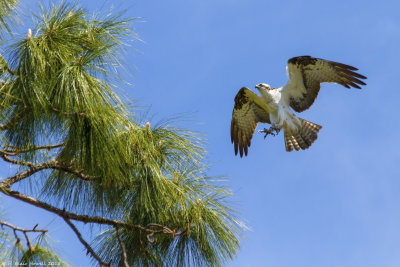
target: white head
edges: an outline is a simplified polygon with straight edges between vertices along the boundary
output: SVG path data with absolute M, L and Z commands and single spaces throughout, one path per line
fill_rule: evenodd
M 271 90 L 272 88 L 271 89 L 270 85 L 263 83 L 259 83 L 261 84 L 257 84 L 255 87 L 256 89 L 261 90 Z

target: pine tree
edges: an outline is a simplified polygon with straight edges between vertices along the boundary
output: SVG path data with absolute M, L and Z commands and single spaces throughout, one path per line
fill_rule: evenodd
M 123 67 L 119 59 L 125 45 L 133 35 L 131 28 L 133 19 L 126 19 L 123 14 L 90 16 L 86 10 L 74 4 L 63 2 L 57 5 L 43 6 L 36 22 L 23 38 L 11 38 L 8 42 L 3 41 L 5 53 L 0 56 L 0 156 L 6 163 L 17 167 L 16 174 L 0 181 L 1 195 L 16 199 L 53 213 L 64 219 L 66 227 L 71 228 L 95 264 L 110 266 L 218 266 L 233 258 L 239 248 L 239 238 L 243 229 L 229 203 L 230 192 L 214 178 L 207 176 L 204 161 L 205 152 L 202 139 L 196 133 L 176 128 L 169 123 L 153 126 L 135 119 L 127 101 L 122 101 L 116 93 L 124 84 L 117 72 Z M 0 260 L 30 263 L 40 259 L 61 261 L 46 243 L 47 230 L 33 225 L 31 229 L 23 229 L 4 221 L 0 221 L 3 230 L 0 234 L 1 244 Z M 17 1 L 0 0 L 0 24 L 3 39 L 11 34 L 10 28 Z M 76 225 L 76 221 L 91 224 L 99 233 L 94 240 L 87 241 Z M 18 183 L 31 184 L 30 195 L 11 189 Z

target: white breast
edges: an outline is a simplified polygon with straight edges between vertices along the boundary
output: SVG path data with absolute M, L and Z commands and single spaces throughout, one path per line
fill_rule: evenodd
M 268 93 L 270 94 L 271 98 L 274 103 L 279 104 L 281 101 L 281 97 L 282 97 L 280 88 L 273 90 L 269 90 Z

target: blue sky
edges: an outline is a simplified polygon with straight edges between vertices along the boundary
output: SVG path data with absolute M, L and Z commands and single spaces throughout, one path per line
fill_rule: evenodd
M 245 232 L 246 237 L 237 256 L 228 266 L 276 266 L 281 267 L 304 266 L 400 266 L 400 153 L 398 107 L 399 89 L 397 84 L 400 40 L 400 1 L 305 1 L 207 0 L 135 1 L 128 4 L 123 0 L 108 1 L 118 10 L 127 9 L 127 16 L 142 17 L 134 26 L 142 42 L 137 42 L 126 58 L 131 74 L 125 77 L 133 86 L 124 88 L 142 109 L 151 105 L 152 123 L 185 112 L 192 112 L 190 120 L 182 123 L 186 128 L 204 133 L 207 138 L 208 162 L 214 163 L 210 170 L 211 175 L 225 175 L 234 194 L 233 200 L 242 218 L 252 230 Z M 254 135 L 248 158 L 235 157 L 229 134 L 233 100 L 238 90 L 243 86 L 253 87 L 262 81 L 276 88 L 287 82 L 285 67 L 288 58 L 301 55 L 311 55 L 356 66 L 360 73 L 368 77 L 367 85 L 360 90 L 325 84 L 313 106 L 298 116 L 323 126 L 318 139 L 308 151 L 285 153 L 283 134 L 264 140 L 261 134 Z M 1 203 L 12 223 L 30 228 L 39 221 L 42 227 L 48 227 L 55 245 L 68 262 L 75 266 L 88 266 L 90 261 L 83 251 L 83 247 L 62 221 L 45 212 L 18 202 L 1 197 Z M 99 1 L 81 1 L 91 11 L 99 7 Z M 13 173 L 4 164 L 0 171 L 2 177 Z

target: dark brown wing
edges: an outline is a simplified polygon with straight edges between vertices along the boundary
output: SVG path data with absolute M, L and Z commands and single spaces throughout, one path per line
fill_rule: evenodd
M 252 137 L 258 123 L 259 122 L 270 123 L 269 114 L 265 105 L 262 100 L 262 98 L 247 88 L 246 87 L 242 87 L 237 94 L 235 98 L 235 103 L 234 108 L 232 113 L 231 130 L 231 142 L 234 143 L 235 155 L 237 155 L 240 151 L 240 157 L 247 156 L 248 152 L 248 147 L 250 147 Z
M 347 88 L 353 87 L 359 89 L 361 89 L 359 85 L 367 85 L 359 79 L 366 79 L 366 77 L 355 72 L 359 69 L 344 64 L 308 56 L 302 56 L 289 59 L 287 69 L 290 81 L 285 86 L 285 93 L 289 98 L 291 107 L 297 112 L 301 112 L 307 109 L 312 105 L 318 94 L 320 89 L 320 84 L 326 82 L 340 84 Z

